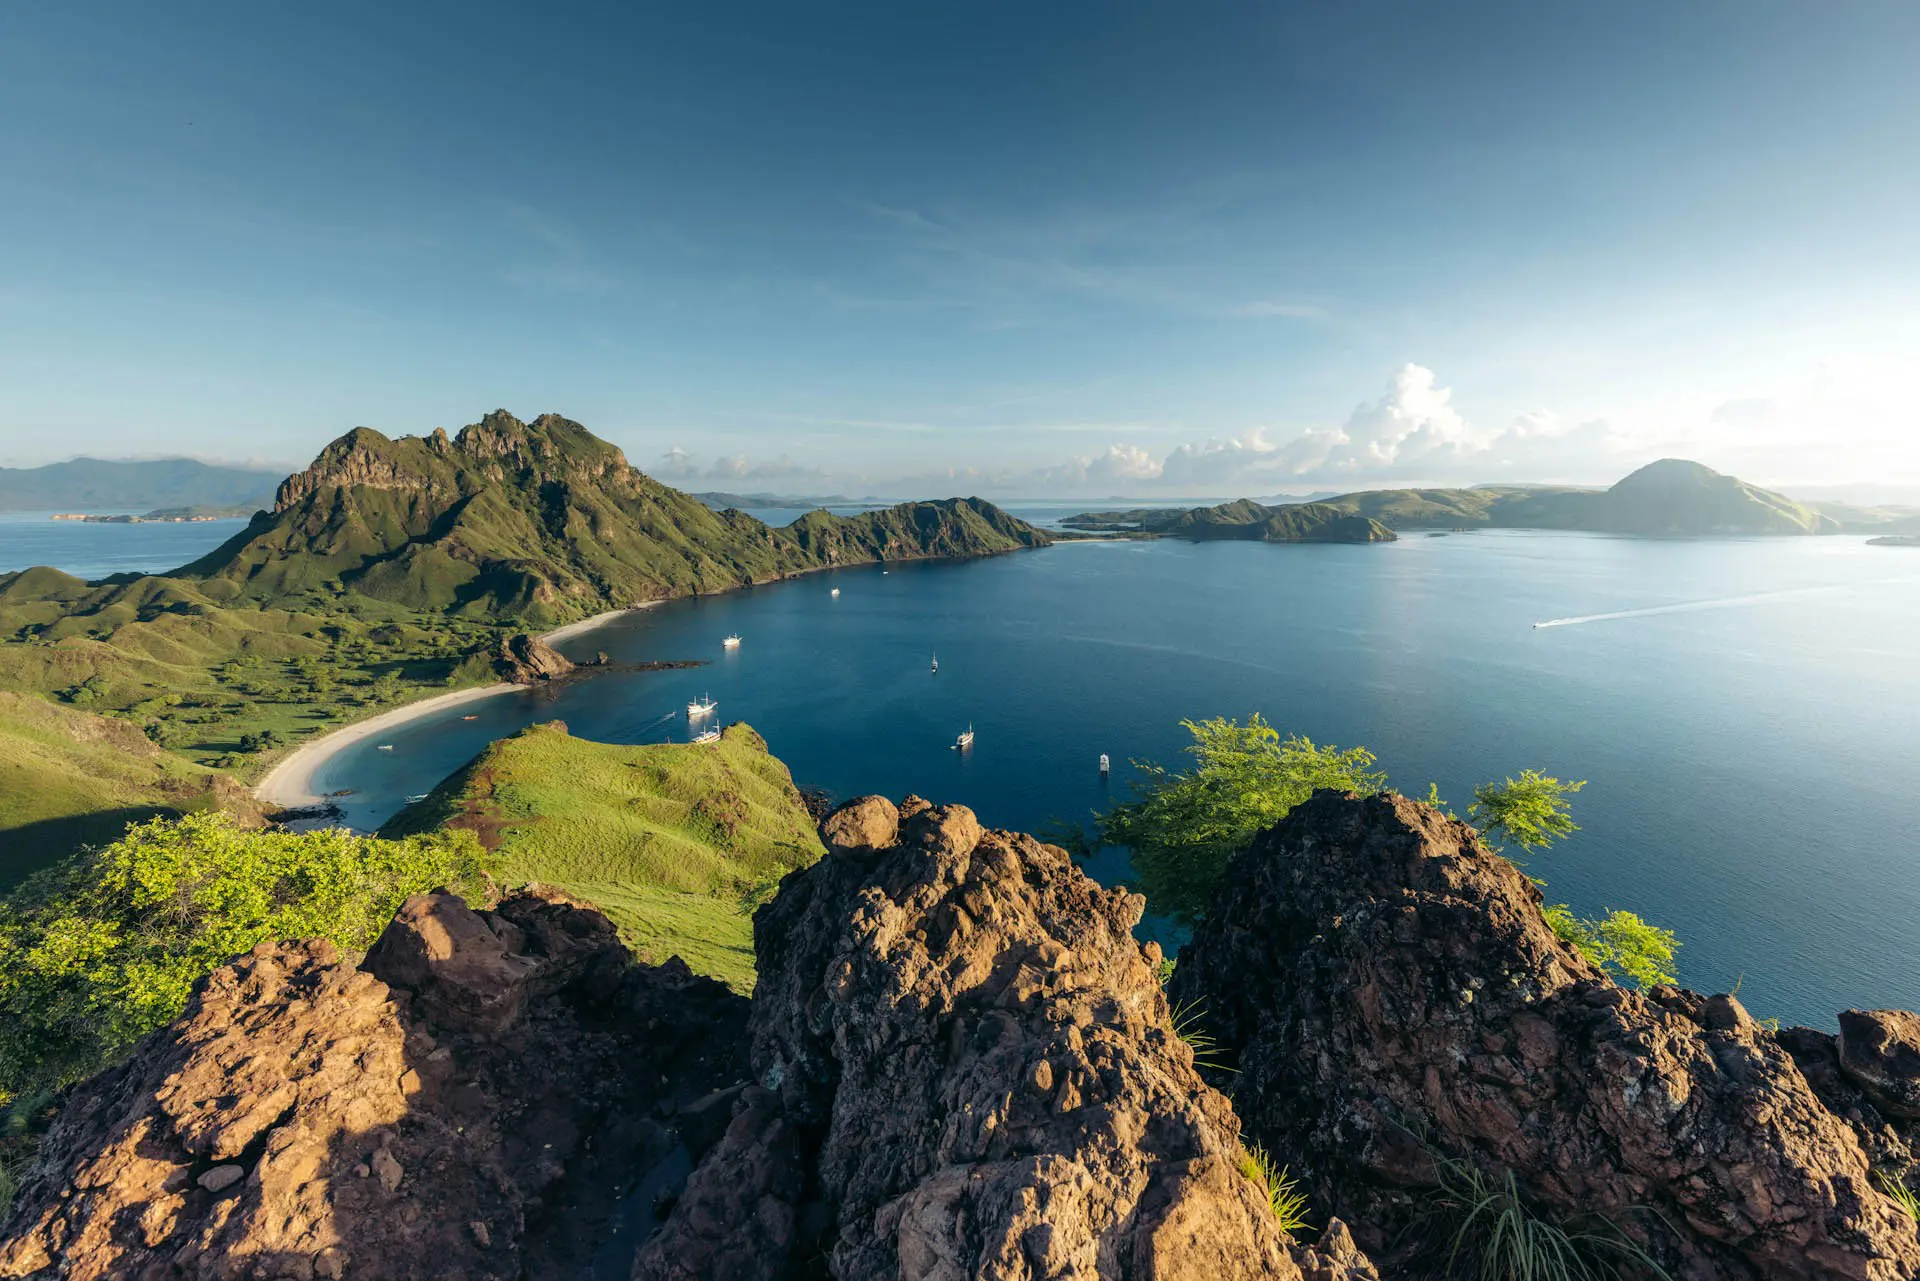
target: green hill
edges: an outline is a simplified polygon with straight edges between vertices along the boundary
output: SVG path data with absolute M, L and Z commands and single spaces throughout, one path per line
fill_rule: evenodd
M 41 699 L 0 691 L 0 893 L 6 892 L 32 872 L 83 844 L 104 844 L 119 839 L 128 824 L 159 816 L 221 808 L 251 819 L 259 812 L 236 780 L 159 749 L 133 724 L 52 704 Z
M 630 467 L 618 449 L 565 418 L 547 414 L 526 424 L 498 410 L 457 433 L 392 439 L 362 427 L 331 443 L 308 469 L 282 482 L 273 510 L 217 551 L 178 572 L 216 600 L 274 602 L 306 591 L 342 590 L 418 609 L 547 625 L 673 596 L 721 591 L 835 565 L 935 557 L 970 557 L 1042 545 L 1049 536 L 977 498 L 911 503 L 845 518 L 818 511 L 778 530 L 738 511 L 719 511 Z
M 1295 543 L 1368 542 L 1392 541 L 1396 535 L 1378 520 L 1320 503 L 1268 507 L 1248 498 L 1212 507 L 1187 509 L 1149 509 L 1081 514 L 1062 523 L 1081 530 L 1139 533 L 1205 540 L 1236 540 Z
M 1649 535 L 1815 534 L 1841 531 L 1842 523 L 1812 507 L 1685 460 L 1667 459 L 1643 466 L 1605 491 L 1557 486 L 1487 486 L 1463 489 L 1424 488 L 1359 491 L 1309 503 L 1268 508 L 1249 500 L 1183 512 L 1163 510 L 1087 513 L 1062 522 L 1072 529 L 1129 530 L 1196 538 L 1267 537 L 1268 541 L 1370 541 L 1367 526 L 1335 524 L 1335 517 L 1372 522 L 1388 530 L 1449 529 L 1483 527 L 1557 529 Z M 1269 537 L 1256 528 L 1290 512 L 1293 523 L 1280 523 L 1281 537 Z
M 751 910 L 786 873 L 815 861 L 824 852 L 788 771 L 747 725 L 731 725 L 714 744 L 631 746 L 598 743 L 571 737 L 562 724 L 549 722 L 497 742 L 382 829 L 382 836 L 397 837 L 446 828 L 473 830 L 488 851 L 484 866 L 503 885 L 540 881 L 590 901 L 610 916 L 639 955 L 657 962 L 677 953 L 694 968 L 750 992 L 753 973 Z

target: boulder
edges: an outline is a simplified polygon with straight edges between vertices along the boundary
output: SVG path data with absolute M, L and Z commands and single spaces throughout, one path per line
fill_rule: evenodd
M 520 633 L 503 640 L 495 659 L 495 668 L 502 679 L 511 683 L 533 685 L 562 676 L 574 670 L 574 664 L 539 638 L 526 633 Z
M 1728 996 L 1705 998 L 1670 987 L 1639 994 L 1617 985 L 1557 938 L 1541 914 L 1539 890 L 1516 866 L 1484 847 L 1471 827 L 1405 798 L 1318 793 L 1237 856 L 1171 980 L 1176 999 L 1192 1002 L 1237 1068 L 1235 1099 L 1252 1137 L 1295 1163 L 1323 1207 L 1347 1220 L 1376 1259 L 1411 1268 L 1442 1260 L 1474 1194 L 1512 1190 L 1530 1215 L 1578 1234 L 1617 1260 L 1638 1249 L 1677 1278 L 1822 1278 L 1887 1281 L 1920 1275 L 1920 1241 L 1913 1224 L 1879 1189 L 1860 1131 L 1828 1105 L 1786 1047 Z M 1849 1064 L 1879 1097 L 1904 1098 L 1912 1083 L 1903 1020 L 1879 1019 L 1873 1030 L 1858 1022 Z M 1817 1042 L 1800 1043 L 1810 1062 L 1822 1052 Z
M 820 824 L 821 839 L 828 849 L 838 851 L 869 851 L 891 847 L 896 842 L 899 826 L 899 812 L 891 801 L 881 796 L 862 796 L 849 801 L 832 811 Z
M 897 841 L 877 848 L 893 807 L 866 797 L 843 808 L 828 837 L 838 854 L 790 877 L 754 920 L 759 972 L 751 1029 L 754 1088 L 740 1099 L 731 1129 L 696 1170 L 662 1231 L 640 1249 L 633 1275 L 640 1281 L 816 1277 L 815 1259 L 838 1281 L 1058 1278 L 1359 1278 L 1373 1275 L 1342 1229 L 1330 1230 L 1325 1252 L 1295 1244 L 1280 1231 L 1262 1192 L 1244 1173 L 1234 1108 L 1195 1074 L 1192 1049 L 1175 1033 L 1154 966 L 1159 952 L 1131 935 L 1145 905 L 1138 895 L 1100 888 L 1058 850 L 1017 833 L 982 830 L 970 810 L 907 798 Z
M 573 1278 L 651 1206 L 627 1204 L 650 1175 L 674 1168 L 678 1111 L 739 1080 L 745 1061 L 745 1001 L 680 964 L 634 965 L 602 916 L 553 895 L 514 897 L 483 913 L 444 893 L 408 900 L 361 970 L 324 941 L 264 944 L 203 980 L 179 1021 L 142 1041 L 128 1061 L 75 1088 L 22 1181 L 12 1218 L 0 1231 L 0 1277 L 168 1277 Z

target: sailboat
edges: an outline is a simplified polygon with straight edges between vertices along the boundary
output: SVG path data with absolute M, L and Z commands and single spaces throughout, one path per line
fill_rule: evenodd
M 840 594 L 840 590 L 837 586 L 831 589 L 830 596 L 837 598 Z
M 972 744 L 976 735 L 970 722 L 968 729 L 957 737 L 953 746 L 953 750 L 967 750 Z
M 709 728 L 696 735 L 690 740 L 692 744 L 711 744 L 719 741 L 721 737 L 721 731 L 716 728 Z
M 931 663 L 931 674 L 937 674 L 939 670 L 939 665 L 936 653 L 932 658 Z
M 690 719 L 698 719 L 712 714 L 718 705 L 708 694 L 687 703 L 687 714 Z
M 730 649 L 739 647 L 741 643 L 741 637 L 737 634 L 733 634 L 723 638 L 723 647 Z

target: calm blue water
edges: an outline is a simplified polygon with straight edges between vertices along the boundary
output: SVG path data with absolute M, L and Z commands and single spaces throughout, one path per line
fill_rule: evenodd
M 536 720 L 563 718 L 579 736 L 634 743 L 686 738 L 685 701 L 710 690 L 724 719 L 753 723 L 804 784 L 969 803 L 991 825 L 1029 830 L 1055 817 L 1082 818 L 1114 795 L 1096 776 L 1097 755 L 1174 759 L 1183 743 L 1180 718 L 1263 713 L 1279 726 L 1339 745 L 1368 745 L 1403 791 L 1433 782 L 1463 812 L 1472 784 L 1532 767 L 1592 781 L 1575 804 L 1582 831 L 1531 866 L 1579 911 L 1626 907 L 1680 932 L 1682 981 L 1709 992 L 1741 987 L 1755 1013 L 1824 1026 L 1845 1006 L 1920 1006 L 1920 825 L 1912 792 L 1920 774 L 1920 555 L 1849 539 L 1658 541 L 1547 533 L 1482 532 L 1360 548 L 1162 542 L 1065 545 L 977 562 L 852 570 L 639 612 L 563 647 L 580 656 L 603 648 L 620 660 L 706 658 L 703 669 L 602 677 L 453 710 L 343 752 L 317 780 L 322 791 L 350 787 L 349 820 L 370 826 L 439 780 L 492 739 Z M 1535 630 L 1534 622 L 1667 607 L 1665 611 Z M 979 739 L 967 755 L 947 746 L 971 722 Z M 719 639 L 737 630 L 743 647 L 723 653 Z
M 51 513 L 0 513 L 0 574 L 36 566 L 51 566 L 89 581 L 122 572 L 158 572 L 178 568 L 211 551 L 246 527 L 244 518 L 191 523 L 96 524 L 50 520 Z

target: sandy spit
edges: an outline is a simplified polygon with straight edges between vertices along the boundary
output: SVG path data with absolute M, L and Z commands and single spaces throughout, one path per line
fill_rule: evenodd
M 316 794 L 312 783 L 320 768 L 339 751 L 372 735 L 382 733 L 448 707 L 523 690 L 522 686 L 503 683 L 489 686 L 457 690 L 414 701 L 337 730 L 302 745 L 280 760 L 253 789 L 254 798 L 271 809 L 292 809 L 324 804 L 325 798 Z M 608 611 L 541 635 L 541 639 L 551 645 L 584 634 L 630 612 L 626 609 Z

